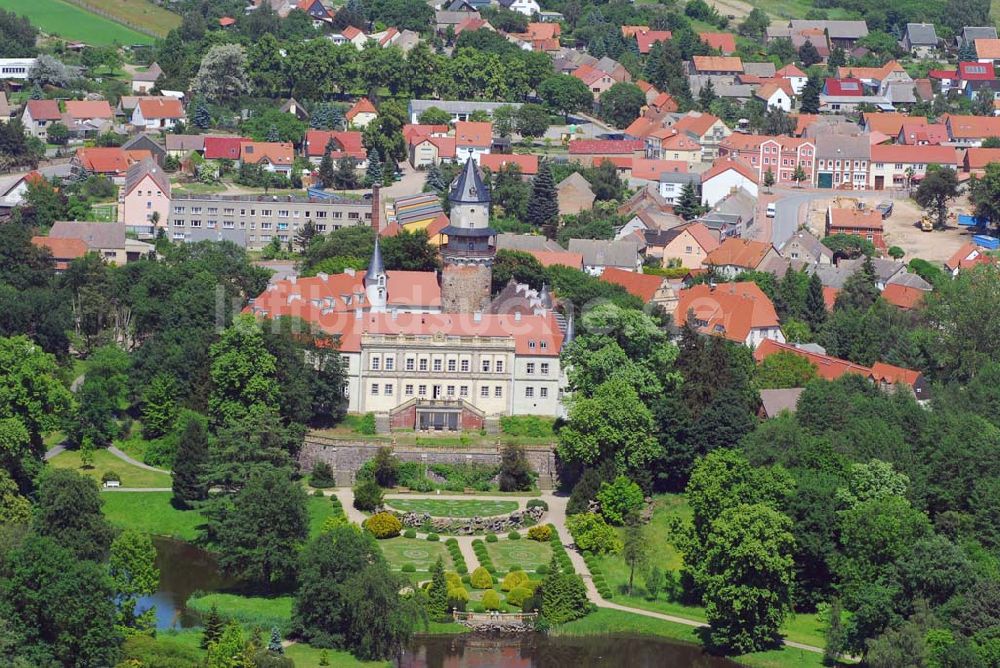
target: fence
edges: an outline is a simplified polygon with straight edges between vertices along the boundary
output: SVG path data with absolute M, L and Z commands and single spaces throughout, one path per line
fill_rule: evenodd
M 500 626 L 521 625 L 526 626 L 533 625 L 538 616 L 538 613 L 510 613 L 488 612 L 481 613 L 453 610 L 453 619 L 457 622 L 463 622 L 478 626 Z
M 107 11 L 91 5 L 83 0 L 66 0 L 69 2 L 91 13 L 96 14 L 135 31 L 156 39 L 162 38 L 164 34 L 159 34 L 149 29 L 135 24 L 111 13 Z

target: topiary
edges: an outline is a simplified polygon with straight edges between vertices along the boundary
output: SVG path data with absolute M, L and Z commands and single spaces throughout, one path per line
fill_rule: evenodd
M 488 533 L 486 536 L 486 542 L 493 543 L 494 543 L 498 542 L 498 538 L 496 534 L 492 533 Z
M 500 609 L 501 602 L 499 594 L 494 589 L 488 589 L 484 594 L 482 600 L 482 604 L 485 610 L 490 611 L 495 611 Z
M 500 587 L 502 591 L 508 592 L 528 581 L 528 575 L 523 571 L 514 571 L 505 576 Z
M 470 599 L 469 593 L 464 587 L 460 585 L 453 587 L 449 586 L 448 591 L 448 604 L 449 610 L 453 608 L 464 611 L 466 608 Z
M 528 532 L 528 538 L 535 541 L 546 542 L 551 540 L 552 530 L 548 525 L 538 525 L 530 528 Z
M 402 529 L 402 523 L 396 516 L 391 513 L 383 511 L 369 517 L 363 524 L 364 528 L 374 535 L 377 539 L 391 538 L 399 535 Z
M 493 577 L 485 567 L 480 566 L 473 571 L 470 582 L 473 587 L 477 589 L 490 589 L 494 583 Z
M 462 580 L 459 574 L 455 572 L 451 571 L 446 571 L 445 576 L 448 589 L 449 588 L 456 588 L 462 586 Z
M 511 531 L 508 535 L 508 539 L 511 540 L 519 540 L 521 537 L 520 533 L 516 531 Z
M 415 539 L 416 537 L 416 533 L 415 529 L 410 528 L 405 531 L 403 535 L 407 538 L 411 539 Z
M 526 507 L 528 509 L 533 509 L 531 508 L 539 507 L 546 511 L 549 509 L 547 502 L 541 499 L 531 499 L 527 502 Z
M 407 563 L 409 564 L 405 564 L 401 567 L 402 572 L 408 573 L 412 573 L 416 571 L 415 564 L 411 564 Z
M 524 602 L 530 598 L 532 594 L 528 589 L 521 587 L 514 587 L 506 596 L 507 603 L 513 606 L 522 606 Z
M 440 538 L 438 534 L 434 533 L 429 533 L 426 538 L 426 540 L 432 542 L 436 542 L 440 540 Z

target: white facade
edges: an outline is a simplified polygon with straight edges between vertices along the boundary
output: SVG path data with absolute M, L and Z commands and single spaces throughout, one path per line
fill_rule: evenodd
M 168 130 L 173 129 L 176 123 L 176 119 L 170 118 L 152 118 L 148 119 L 144 117 L 141 111 L 140 105 L 137 104 L 132 114 L 131 121 L 132 125 L 149 130 Z
M 27 80 L 29 72 L 36 62 L 36 58 L 0 58 L 0 79 L 9 80 Z
M 713 207 L 732 193 L 740 189 L 744 190 L 754 198 L 758 197 L 758 184 L 734 168 L 730 168 L 711 177 L 702 183 L 702 200 L 706 206 Z
M 779 108 L 786 112 L 790 112 L 792 108 L 792 100 L 784 90 L 778 87 L 766 101 L 767 107 L 770 108 Z
M 780 343 L 785 343 L 785 339 L 780 327 L 768 327 L 764 328 L 752 328 L 744 343 L 753 350 L 765 340 L 770 339 Z
M 506 8 L 508 9 L 522 14 L 531 17 L 541 12 L 541 8 L 539 4 L 536 0 L 515 0 Z

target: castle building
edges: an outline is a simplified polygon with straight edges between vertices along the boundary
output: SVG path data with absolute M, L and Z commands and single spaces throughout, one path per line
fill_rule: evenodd
M 379 431 L 394 429 L 446 430 L 494 428 L 503 415 L 563 416 L 561 392 L 565 382 L 558 354 L 572 337 L 572 325 L 555 312 L 547 288 L 537 292 L 511 286 L 491 304 L 490 297 L 496 232 L 489 226 L 490 195 L 473 161 L 469 160 L 450 190 L 451 219 L 444 231 L 448 239 L 441 249 L 443 265 L 439 282 L 436 272 L 386 271 L 378 240 L 366 271 L 273 281 L 246 309 L 262 317 L 296 316 L 337 337 L 347 376 L 348 411 L 359 413 L 374 412 Z

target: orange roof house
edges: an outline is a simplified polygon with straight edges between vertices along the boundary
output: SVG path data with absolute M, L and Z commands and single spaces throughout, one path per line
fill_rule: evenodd
M 827 235 L 840 234 L 862 237 L 873 243 L 877 249 L 885 250 L 883 221 L 881 213 L 874 209 L 842 208 L 836 208 L 832 207 L 828 208 L 826 230 Z
M 102 119 L 112 119 L 114 115 L 109 103 L 105 100 L 87 101 L 70 100 L 65 103 L 66 114 L 73 120 Z
M 720 245 L 708 254 L 704 261 L 704 265 L 715 269 L 724 275 L 733 276 L 743 271 L 756 270 L 765 260 L 779 256 L 772 244 L 740 238 L 728 237 Z
M 141 111 L 142 117 L 148 120 L 155 119 L 181 119 L 185 116 L 182 104 L 180 100 L 172 97 L 143 97 L 138 102 L 137 106 Z
M 967 144 L 977 142 L 988 137 L 1000 136 L 1000 117 L 986 116 L 949 115 L 945 122 L 949 132 L 949 136 L 954 142 Z
M 755 348 L 770 339 L 785 342 L 774 305 L 754 282 L 740 282 L 715 285 L 703 284 L 679 291 L 678 301 L 674 316 L 677 326 L 683 326 L 692 318 L 691 323 L 698 331 L 704 334 L 723 337 Z
M 479 163 L 481 168 L 488 169 L 492 172 L 496 173 L 508 165 L 515 165 L 519 168 L 522 175 L 529 176 L 535 176 L 538 172 L 538 156 L 531 154 L 484 154 L 480 156 Z
M 740 74 L 744 72 L 742 60 L 738 57 L 730 56 L 692 56 L 692 64 L 694 72 L 698 74 Z
M 897 137 L 904 123 L 911 127 L 915 127 L 921 125 L 927 125 L 927 118 L 922 116 L 909 116 L 906 114 L 898 112 L 875 112 L 863 114 L 862 124 L 868 132 L 880 132 L 891 137 Z
M 887 302 L 903 310 L 912 310 L 921 304 L 927 292 L 917 288 L 894 283 L 891 283 L 886 286 L 881 295 Z
M 492 123 L 486 122 L 458 121 L 455 125 L 455 138 L 457 148 L 467 148 L 484 149 L 489 148 L 492 144 Z
M 285 142 L 241 142 L 241 162 L 252 165 L 259 164 L 272 171 L 290 172 L 294 159 L 294 151 L 291 143 Z
M 126 151 L 119 147 L 92 147 L 77 149 L 75 161 L 83 170 L 93 173 L 113 176 L 124 176 L 131 164 L 139 159 L 150 156 L 149 151 L 140 151 L 132 152 Z M 146 154 L 138 157 L 139 153 Z
M 851 373 L 868 377 L 872 371 L 867 367 L 827 355 L 805 350 L 792 345 L 773 341 L 764 341 L 754 352 L 754 359 L 758 364 L 771 355 L 783 352 L 793 354 L 806 359 L 817 369 L 817 376 L 826 380 L 834 380 L 846 374 Z
M 983 249 L 973 242 L 967 242 L 945 262 L 945 267 L 951 272 L 953 276 L 957 276 L 960 271 L 969 269 L 981 264 L 991 264 L 996 261 L 986 254 Z
M 981 38 L 974 41 L 977 58 L 982 61 L 991 60 L 989 61 L 1000 59 L 1000 39 Z
M 711 48 L 719 51 L 724 55 L 728 55 L 736 51 L 735 37 L 732 33 L 720 32 L 703 32 L 699 34 L 699 39 Z
M 365 126 L 378 115 L 377 110 L 371 101 L 365 97 L 361 97 L 345 114 L 345 119 L 350 123 L 361 127 Z
M 85 256 L 89 250 L 83 239 L 75 238 L 60 238 L 44 236 L 34 236 L 31 240 L 34 245 L 41 248 L 47 248 L 55 261 L 55 271 L 65 271 L 73 260 Z
M 537 259 L 543 267 L 547 267 L 559 265 L 581 270 L 583 269 L 583 254 L 566 251 L 559 251 L 537 250 L 530 249 L 525 251 Z
M 609 267 L 600 276 L 600 280 L 620 286 L 630 294 L 640 299 L 645 304 L 662 305 L 670 314 L 676 305 L 677 296 L 665 277 L 628 271 L 622 269 Z

